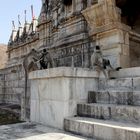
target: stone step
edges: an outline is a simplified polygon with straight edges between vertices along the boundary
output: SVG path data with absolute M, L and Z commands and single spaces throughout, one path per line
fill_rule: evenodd
M 121 78 L 119 79 L 108 79 L 110 80 L 100 79 L 99 82 L 99 90 L 106 90 L 113 91 L 111 90 L 115 91 L 113 90 L 118 91 L 132 91 L 132 79 L 130 78 Z
M 88 95 L 88 103 L 95 103 L 110 104 L 114 104 L 129 105 L 134 105 L 139 106 L 140 104 L 140 91 L 130 92 L 114 91 L 108 91 L 110 92 L 104 91 L 100 91 L 98 92 L 89 92 Z
M 135 123 L 140 123 L 140 107 L 138 106 L 119 105 L 107 104 L 84 104 L 82 103 L 77 105 L 77 115 L 79 116 L 86 117 L 90 117 L 98 119 L 108 120 L 112 120 L 124 122 L 124 121 L 132 123 L 132 122 Z
M 118 71 L 110 71 L 110 77 L 124 78 L 133 77 L 140 77 L 140 67 L 135 67 L 131 68 L 127 68 L 121 69 Z
M 140 138 L 140 126 L 136 125 L 137 124 L 132 124 L 117 122 L 104 120 L 100 120 L 91 118 L 77 117 L 73 117 L 75 118 L 66 118 L 64 121 L 64 129 L 67 131 L 84 136 L 92 138 L 95 138 L 101 140 L 139 140 Z
M 140 77 L 136 77 L 138 78 L 126 78 L 110 79 L 109 80 L 103 79 L 99 79 L 99 88 L 98 86 L 99 90 L 117 91 L 124 91 L 128 92 L 135 91 L 140 91 Z

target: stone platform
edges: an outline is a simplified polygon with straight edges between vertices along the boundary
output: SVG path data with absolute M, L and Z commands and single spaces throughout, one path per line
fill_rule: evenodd
M 62 68 L 55 68 L 47 70 L 39 71 L 34 72 L 30 73 L 31 85 L 31 121 L 40 123 L 57 128 L 63 129 L 69 132 L 91 138 L 103 140 L 139 140 L 140 138 L 140 98 L 140 75 L 139 68 L 123 69 L 117 72 L 112 72 L 109 74 L 116 79 L 106 79 L 101 76 L 96 72 L 88 69 L 76 68 L 60 67 Z
M 73 117 L 69 117 L 65 118 L 64 123 L 64 129 L 75 134 L 77 134 L 92 138 L 103 140 L 139 140 L 140 138 L 140 118 L 139 120 L 140 114 L 140 107 L 139 105 L 135 106 L 135 102 L 131 102 L 131 104 L 126 103 L 127 99 L 122 102 L 120 101 L 122 100 L 121 96 L 118 96 L 118 100 L 121 102 L 114 102 L 112 101 L 117 101 L 108 94 L 106 92 L 102 92 L 102 96 L 101 97 L 100 92 L 89 92 L 89 102 L 91 103 L 81 103 L 77 105 L 77 116 Z M 140 91 L 138 94 L 140 95 Z M 133 95 L 131 98 L 133 99 Z M 100 99 L 99 97 L 100 94 Z M 107 97 L 109 98 L 104 98 Z M 102 104 L 101 102 L 102 99 Z
M 6 125 L 0 126 L 0 140 L 61 140 L 92 140 L 87 138 L 74 135 L 65 132 L 57 129 L 47 127 L 42 125 L 30 123 L 18 123 L 20 124 Z
M 63 126 L 64 119 L 65 117 L 72 116 L 76 115 L 76 112 L 77 104 L 81 102 L 87 102 L 87 96 L 88 91 L 89 91 L 97 90 L 98 86 L 97 84 L 98 84 L 97 80 L 98 76 L 97 72 L 88 69 L 78 68 L 64 67 L 60 67 L 58 68 L 54 68 L 45 70 L 35 71 L 30 73 L 29 77 L 31 80 L 31 118 L 30 118 L 32 122 L 36 122 L 60 129 L 63 129 L 64 124 Z
M 140 126 L 139 126 L 135 124 L 131 124 L 118 122 L 112 121 L 108 121 L 90 118 L 84 117 L 76 117 L 74 118 L 66 118 L 65 121 L 65 130 L 73 133 L 76 134 L 82 135 L 87 137 L 96 138 L 99 140 L 139 140 L 140 138 Z
M 111 72 L 110 75 L 116 79 L 110 79 L 106 80 L 106 79 L 99 78 L 98 85 L 98 90 L 94 91 L 89 91 L 88 94 L 88 102 L 86 103 L 81 103 L 77 104 L 77 116 L 73 117 L 69 117 L 65 118 L 64 123 L 64 129 L 75 134 L 77 134 L 92 138 L 103 140 L 139 140 L 140 138 L 140 103 L 140 68 L 131 68 L 127 69 L 123 69 L 117 72 Z
M 130 78 L 134 77 L 132 78 L 136 77 L 140 77 L 140 67 L 134 67 L 132 68 L 127 68 L 121 69 L 118 71 L 114 71 L 110 72 L 110 76 L 112 77 L 121 78 L 128 78 L 132 77 Z

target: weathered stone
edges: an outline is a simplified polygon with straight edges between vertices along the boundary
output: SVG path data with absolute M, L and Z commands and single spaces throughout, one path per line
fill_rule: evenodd
M 91 95 L 94 94 L 93 97 L 93 100 L 92 98 L 89 100 L 92 101 L 90 100 L 95 101 L 97 102 L 95 103 L 109 104 L 124 105 L 140 105 L 139 101 L 140 95 L 138 91 L 136 93 L 135 91 L 133 92 L 113 91 L 102 91 L 98 92 L 92 92 L 88 93 L 91 94 L 90 97 L 91 97 L 93 96 Z M 91 102 L 93 103 L 95 102 Z
M 94 138 L 108 140 L 117 140 L 119 139 L 124 140 L 122 139 L 132 140 L 132 139 L 136 140 L 140 138 L 140 129 L 137 125 L 125 123 L 116 122 L 112 121 L 106 121 L 94 119 L 81 117 L 77 117 L 73 118 L 66 118 L 64 121 L 65 130 L 66 130 L 73 133 L 78 134 L 89 137 Z M 83 130 L 84 128 L 84 132 Z
M 121 78 L 131 78 L 135 79 L 136 77 L 139 78 L 140 76 L 140 72 L 139 74 L 140 68 L 138 67 L 132 67 L 134 68 L 129 68 L 121 69 L 118 71 L 111 71 L 110 73 L 110 77 Z
M 38 71 L 37 71 L 30 73 L 31 85 L 31 121 L 36 122 L 37 122 L 58 128 L 63 129 L 63 121 L 65 117 L 70 116 L 76 115 L 76 107 L 78 102 L 86 102 L 87 100 L 87 95 L 88 91 L 93 91 L 95 88 L 97 91 L 97 73 L 84 69 L 86 70 L 79 68 L 70 68 L 63 67 L 59 68 L 55 68 L 46 70 Z M 61 107 L 61 112 L 60 110 Z
M 131 123 L 140 123 L 140 107 L 125 105 L 121 105 L 105 104 L 78 104 L 77 108 L 77 112 L 78 116 L 89 117 L 95 118 L 98 119 L 109 120 L 113 120 L 123 122 L 123 121 Z
M 89 70 L 91 64 L 90 59 L 92 53 L 95 45 L 100 45 L 103 52 L 103 57 L 109 59 L 114 68 L 119 67 L 125 68 L 126 67 L 139 66 L 140 51 L 139 50 L 140 35 L 134 32 L 135 29 L 139 32 L 138 20 L 136 20 L 133 30 L 127 25 L 128 19 L 133 19 L 135 15 L 133 17 L 126 16 L 122 13 L 123 17 L 121 17 L 121 10 L 115 5 L 119 1 L 111 0 L 90 0 L 86 1 L 80 0 L 74 0 L 68 5 L 63 5 L 62 1 L 51 0 L 49 4 L 46 12 L 42 0 L 42 7 L 37 26 L 37 20 L 33 19 L 30 27 L 22 32 L 23 28 L 19 27 L 19 36 L 14 28 L 9 42 L 7 51 L 9 59 L 6 68 L 0 71 L 0 102 L 12 103 L 21 105 L 21 118 L 24 118 L 25 115 L 33 121 L 63 129 L 63 123 L 65 129 L 74 133 L 84 135 L 91 137 L 97 137 L 97 139 L 115 140 L 124 139 L 132 140 L 133 139 L 140 139 L 139 127 L 135 124 L 134 126 L 127 124 L 128 122 L 134 122 L 139 123 L 140 89 L 140 84 L 139 79 L 140 75 L 139 68 L 123 69 L 117 72 L 110 72 L 110 77 L 117 79 L 104 80 L 102 74 Z M 27 85 L 27 94 L 25 97 L 25 73 L 22 64 L 24 58 L 33 47 L 40 53 L 42 49 L 46 48 L 50 53 L 54 62 L 54 67 L 60 67 L 46 70 L 32 72 L 29 76 L 31 79 L 31 86 L 29 79 Z M 76 115 L 78 110 L 78 116 L 94 117 L 100 119 L 113 119 L 116 121 L 126 121 L 127 123 L 123 123 L 108 121 L 104 121 L 85 118 L 64 119 L 64 117 Z M 95 104 L 84 104 L 88 101 L 90 103 L 97 103 Z M 77 111 L 77 103 L 81 103 L 78 107 Z M 30 107 L 31 109 L 31 117 L 30 114 Z M 31 96 L 30 93 L 30 87 L 31 89 Z M 121 3 L 125 7 L 126 5 Z
M 11 140 L 16 139 L 33 140 L 33 139 L 40 140 L 58 140 L 62 139 L 67 140 L 82 140 L 86 139 L 87 140 L 91 140 L 90 138 L 86 138 L 81 136 L 77 136 L 54 128 L 47 127 L 43 125 L 31 123 L 17 123 L 19 124 L 5 125 L 0 126 L 0 135 L 2 140 Z
M 125 91 L 129 92 L 133 91 L 132 80 L 131 78 L 122 78 L 118 79 L 111 79 L 107 80 L 103 79 L 99 80 L 99 90 L 112 91 Z

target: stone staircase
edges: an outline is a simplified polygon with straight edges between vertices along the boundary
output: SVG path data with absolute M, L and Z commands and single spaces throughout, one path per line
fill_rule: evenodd
M 65 118 L 64 123 L 64 128 L 65 130 L 73 133 L 100 140 L 140 140 L 140 78 L 138 77 L 132 78 L 128 77 L 130 78 L 121 78 L 109 80 L 107 81 L 103 80 L 99 80 L 99 84 L 98 91 L 88 93 L 88 102 L 86 103 L 79 103 L 77 106 L 77 115 L 78 116 Z

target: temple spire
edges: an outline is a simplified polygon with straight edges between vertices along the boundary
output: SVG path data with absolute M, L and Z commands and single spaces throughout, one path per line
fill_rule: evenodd
M 25 25 L 27 22 L 26 11 L 25 9 L 24 13 L 25 19 Z
M 19 25 L 17 35 L 17 40 L 21 37 L 23 30 L 22 26 L 21 25 L 20 19 L 20 15 L 18 15 L 18 23 Z
M 12 30 L 15 30 L 15 24 L 13 20 L 12 23 Z
M 12 45 L 12 44 L 14 41 L 16 37 L 17 33 L 17 32 L 14 21 L 12 21 L 12 31 L 8 44 L 9 46 Z
M 19 14 L 18 16 L 18 21 L 19 27 L 21 27 L 20 16 Z
M 31 8 L 32 20 L 36 19 L 35 18 L 34 12 L 33 5 L 31 5 Z

